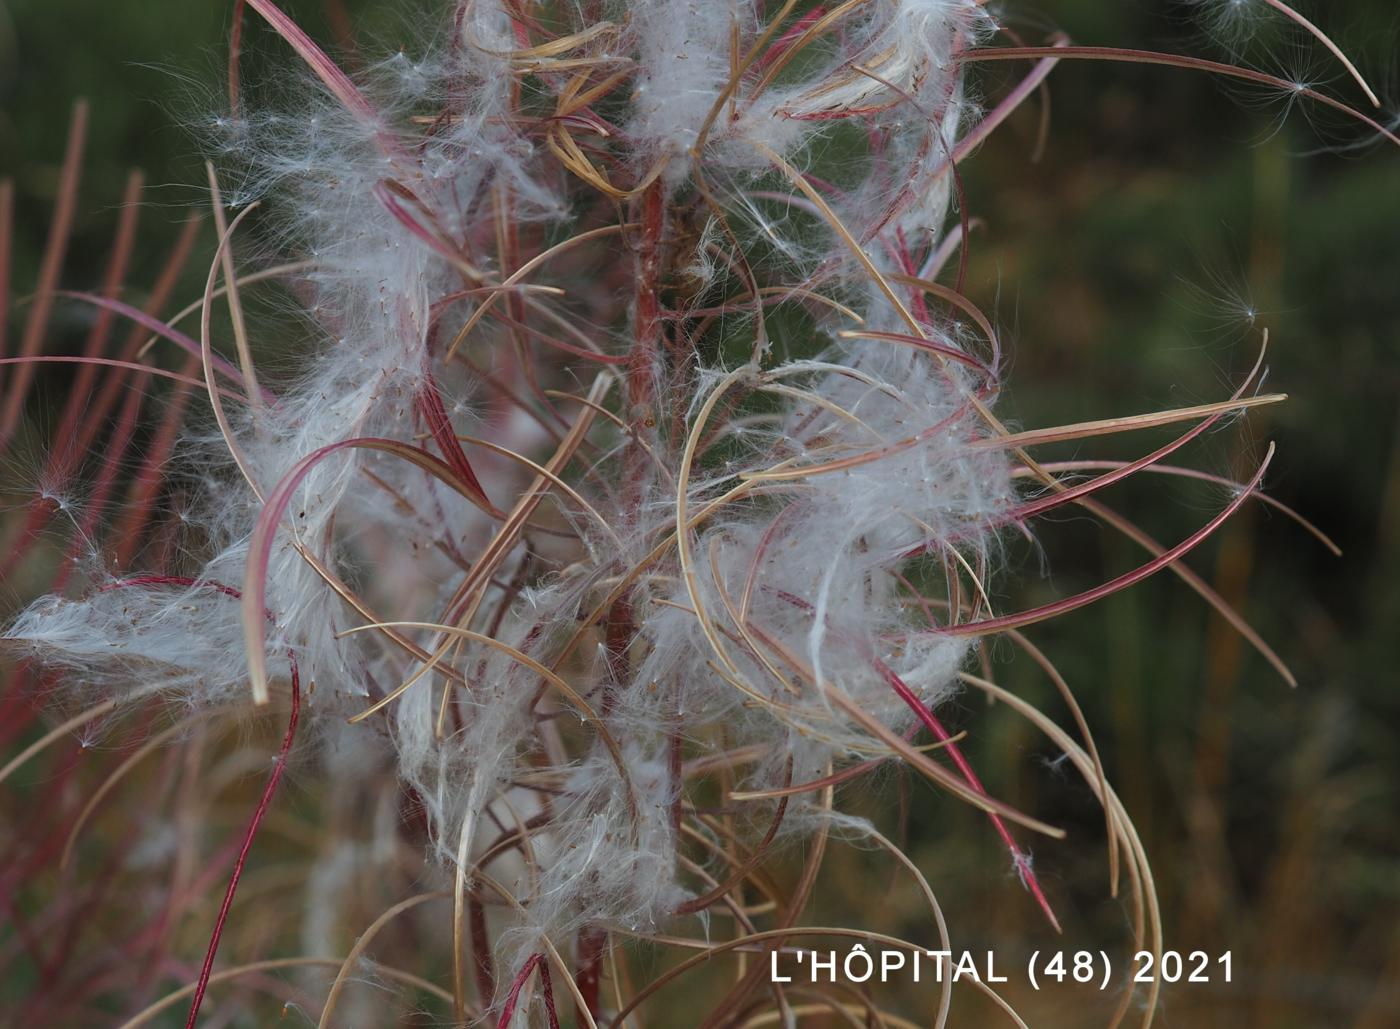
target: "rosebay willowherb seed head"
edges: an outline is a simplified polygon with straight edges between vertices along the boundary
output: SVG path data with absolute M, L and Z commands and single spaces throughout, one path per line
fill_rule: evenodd
M 607 939 L 705 933 L 713 910 L 785 839 L 875 830 L 833 808 L 835 784 L 899 758 L 989 813 L 1026 885 L 1049 910 L 1007 821 L 1033 822 L 989 798 L 933 711 L 957 689 L 975 638 L 1056 613 L 996 617 L 988 588 L 1002 530 L 1091 491 L 1050 477 L 993 414 L 1002 352 L 993 325 L 940 275 L 966 235 L 949 213 L 958 161 L 1041 81 L 1057 57 L 1037 52 L 1013 95 L 987 112 L 967 99 L 968 56 L 997 38 L 996 20 L 975 0 L 884 0 L 821 6 L 716 0 L 549 4 L 470 0 L 449 7 L 433 44 L 345 72 L 268 0 L 248 1 L 305 65 L 274 89 L 238 90 L 213 130 L 220 227 L 197 339 L 165 332 L 200 360 L 213 417 L 188 427 L 177 456 L 195 495 L 185 519 L 199 567 L 94 576 L 87 592 L 35 601 L 7 632 L 102 700 L 138 702 L 158 694 L 199 711 L 288 696 L 342 810 L 378 811 L 370 837 L 330 837 L 308 884 L 307 947 L 335 949 L 338 895 L 400 861 L 392 797 L 410 798 L 454 915 L 441 926 L 459 1018 L 493 1005 L 508 1019 L 536 967 L 544 1006 L 571 993 L 590 1020 L 606 1006 L 596 987 Z M 309 343 L 263 339 L 245 317 L 247 216 L 275 278 L 284 279 Z M 1143 882 L 1146 871 L 1090 749 L 1077 752 Z M 1229 402 L 1156 417 L 1200 423 L 1157 459 L 1247 400 L 1245 384 Z M 217 303 L 227 304 L 232 344 L 221 358 L 210 338 Z M 794 924 L 810 880 L 788 910 L 775 903 L 779 930 Z M 950 760 L 937 762 L 913 742 L 926 731 Z M 1112 431 L 1092 424 L 1045 434 L 1047 440 Z M 746 1002 L 738 989 L 713 1014 L 722 1022 Z M 1144 576 L 1186 552 L 1160 549 Z

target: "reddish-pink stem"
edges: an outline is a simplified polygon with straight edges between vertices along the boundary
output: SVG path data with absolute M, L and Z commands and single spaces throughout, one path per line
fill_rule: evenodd
M 284 772 L 295 736 L 300 704 L 300 685 L 297 665 L 293 657 L 290 669 L 290 712 L 287 730 L 272 772 L 247 830 L 215 923 L 186 1022 L 186 1029 L 193 1029 L 207 988 L 213 964 L 243 869 L 259 828 L 270 807 L 273 796 Z
M 174 447 L 181 424 L 192 395 L 189 388 L 181 386 L 167 404 L 160 426 L 143 461 L 130 486 L 124 510 L 115 535 L 117 567 L 125 568 L 135 553 L 154 508 L 154 500 L 163 478 L 167 460 Z M 191 357 L 186 360 L 185 371 L 192 374 L 199 369 L 197 360 Z
M 944 746 L 951 759 L 973 792 L 984 797 L 988 795 L 982 783 L 952 738 L 940 721 L 892 669 L 876 657 L 873 662 L 881 675 L 919 719 Z M 994 812 L 989 812 L 989 817 L 996 831 L 1010 852 L 1017 873 L 1056 931 L 1061 931 L 1060 925 L 1031 867 L 1030 860 L 1019 847 L 1001 817 Z
M 553 995 L 551 979 L 547 963 L 542 953 L 535 953 L 528 958 L 513 982 L 497 1022 L 497 1029 L 506 1029 L 511 1023 L 520 994 L 531 973 L 538 967 L 541 987 L 550 1029 L 559 1029 L 559 1023 Z
M 135 239 L 142 183 L 140 172 L 131 172 L 122 202 L 119 222 L 100 293 L 102 297 L 113 298 L 120 292 Z M 54 469 L 61 483 L 75 454 L 70 444 L 79 425 L 85 422 L 84 412 L 91 409 L 91 394 L 97 371 L 97 365 L 85 364 L 78 371 L 58 423 L 54 444 L 50 451 L 50 465 L 59 464 L 62 468 Z M 90 358 L 100 356 L 105 348 L 115 315 L 110 309 L 100 309 L 84 345 L 83 355 Z
M 0 357 L 6 354 L 9 307 L 9 287 L 13 225 L 13 182 L 9 179 L 0 179 Z
M 576 983 L 588 1013 L 595 1021 L 600 1009 L 600 993 L 602 960 L 607 941 L 607 933 L 595 927 L 587 926 L 579 930 L 577 941 L 578 970 L 576 976 Z M 576 1022 L 582 1026 L 587 1022 L 581 1013 Z
M 39 352 L 51 309 L 70 234 L 75 209 L 86 130 L 88 107 L 80 100 L 74 107 L 59 184 L 58 198 L 43 255 L 35 294 L 18 351 L 20 357 L 31 357 Z M 10 383 L 0 414 L 0 450 L 4 449 L 11 440 L 21 417 L 24 401 L 35 372 L 35 366 L 28 362 L 19 365 Z

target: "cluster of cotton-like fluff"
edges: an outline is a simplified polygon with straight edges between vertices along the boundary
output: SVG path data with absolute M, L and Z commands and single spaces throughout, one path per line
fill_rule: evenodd
M 967 643 L 938 629 L 980 607 L 977 590 L 948 588 L 942 608 L 926 600 L 935 578 L 975 583 L 1012 497 L 1008 463 L 987 422 L 996 377 L 961 333 L 932 314 L 917 280 L 943 255 L 951 150 L 968 118 L 957 55 L 993 27 L 978 0 L 876 0 L 799 12 L 744 0 L 545 5 L 465 0 L 440 43 L 418 58 L 399 53 L 349 79 L 265 3 L 249 4 L 307 59 L 310 85 L 274 113 L 245 102 L 219 122 L 226 196 L 267 201 L 261 224 L 296 267 L 284 274 L 315 335 L 304 350 L 254 338 L 258 384 L 225 373 L 227 428 L 190 440 L 205 563 L 185 580 L 98 581 L 85 596 L 37 602 L 7 632 L 108 693 L 161 691 L 191 705 L 229 705 L 249 690 L 244 636 L 260 640 L 275 698 L 294 655 L 337 797 L 370 796 L 388 765 L 426 813 L 433 848 L 451 883 L 490 908 L 498 1005 L 533 955 L 567 953 L 598 933 L 648 934 L 705 910 L 704 896 L 734 873 L 700 841 L 715 833 L 692 801 L 709 755 L 721 753 L 739 787 L 779 792 L 895 750 L 872 727 L 900 737 L 952 690 Z M 320 860 L 313 894 L 332 905 L 351 869 L 376 858 L 369 848 Z M 785 801 L 787 831 L 806 831 L 831 812 L 817 787 Z M 343 930 L 314 901 L 310 945 L 329 949 Z M 760 835 L 777 804 L 751 804 Z

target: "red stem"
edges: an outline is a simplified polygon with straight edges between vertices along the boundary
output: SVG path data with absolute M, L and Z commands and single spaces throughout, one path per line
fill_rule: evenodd
M 286 767 L 290 750 L 294 741 L 300 706 L 300 686 L 297 665 L 293 657 L 290 670 L 291 702 L 288 727 L 274 767 L 248 828 L 215 923 L 186 1022 L 186 1029 L 193 1029 L 208 985 L 212 967 L 241 875 L 258 830 L 270 806 L 274 794 Z
M 497 1023 L 497 1029 L 505 1029 L 510 1025 L 520 993 L 531 972 L 538 968 L 545 1006 L 550 1029 L 559 1029 L 559 1022 L 555 1006 L 549 969 L 542 953 L 535 953 L 529 957 L 513 982 Z
M 41 261 L 37 285 L 18 351 L 18 356 L 31 357 L 40 352 L 69 240 L 76 207 L 80 172 L 85 142 L 88 110 L 86 102 L 80 101 L 74 107 L 59 184 L 58 198 Z M 35 365 L 26 361 L 18 365 L 9 383 L 0 411 L 0 451 L 10 443 L 21 419 L 25 398 L 35 373 Z
M 578 968 L 576 983 L 589 1014 L 595 1022 L 599 1013 L 602 957 L 606 947 L 607 933 L 592 926 L 586 926 L 578 932 Z M 587 1020 L 581 1012 L 577 1020 L 578 1025 L 585 1025 Z
M 967 760 L 940 721 L 892 669 L 876 657 L 874 663 L 880 674 L 940 742 L 971 789 L 980 796 L 988 796 L 985 788 Z M 988 812 L 991 822 L 1009 851 L 1018 874 L 1056 931 L 1061 931 L 1060 925 L 1030 865 L 1030 859 L 1019 847 L 1001 817 L 994 812 Z

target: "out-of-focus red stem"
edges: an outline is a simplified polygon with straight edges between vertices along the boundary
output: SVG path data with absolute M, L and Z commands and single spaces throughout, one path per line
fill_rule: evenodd
M 9 179 L 0 179 L 0 357 L 6 354 L 9 307 L 9 287 L 13 225 L 13 181 Z
M 628 399 L 632 419 L 643 416 L 642 409 L 650 405 L 653 399 L 655 364 L 659 357 L 662 327 L 659 287 L 662 241 L 665 224 L 665 188 L 659 179 L 644 191 L 640 244 L 637 257 L 637 280 L 635 306 L 635 332 L 627 369 Z
M 141 541 L 144 530 L 154 509 L 155 497 L 163 479 L 166 462 L 174 448 L 177 436 L 192 395 L 190 387 L 179 385 L 168 403 L 158 431 L 131 484 L 115 537 L 117 568 L 127 568 Z M 200 367 L 197 359 L 189 356 L 181 371 L 195 375 Z
M 54 443 L 50 450 L 49 462 L 52 474 L 66 479 L 68 470 L 78 453 L 78 448 L 70 446 L 75 433 L 90 425 L 91 394 L 97 373 L 97 365 L 85 364 L 78 368 L 56 428 Z M 121 207 L 121 215 L 101 287 L 101 296 L 116 298 L 120 292 L 135 240 L 142 184 L 141 173 L 133 171 L 129 176 Z M 100 308 L 84 344 L 83 354 L 91 358 L 104 352 L 115 314 L 110 308 Z M 56 464 L 63 470 L 53 469 Z
M 22 357 L 31 357 L 40 350 L 71 231 L 76 205 L 86 130 L 88 109 L 85 101 L 79 101 L 74 107 L 59 184 L 58 198 L 42 258 L 35 294 L 25 326 L 18 353 Z M 25 362 L 17 366 L 0 410 L 0 450 L 5 449 L 12 439 L 22 414 L 24 400 L 35 373 L 35 364 Z
M 187 263 L 200 226 L 198 218 L 185 223 L 150 293 L 148 301 L 141 309 L 143 314 L 154 320 L 166 305 Z M 112 373 L 104 377 L 103 384 L 78 437 L 77 451 L 85 451 L 91 443 L 107 414 L 115 405 L 115 398 L 125 386 L 125 373 Z M 139 358 L 142 344 L 148 337 L 148 331 L 138 322 L 132 327 L 118 354 L 123 360 L 135 361 Z M 198 367 L 198 354 L 194 354 L 195 367 Z
M 607 944 L 607 933 L 595 927 L 586 926 L 578 932 L 577 947 L 578 968 L 576 982 L 589 1014 L 595 1022 L 600 1009 L 600 993 L 602 958 Z M 588 1020 L 580 1013 L 577 1020 L 579 1025 L 584 1025 Z

